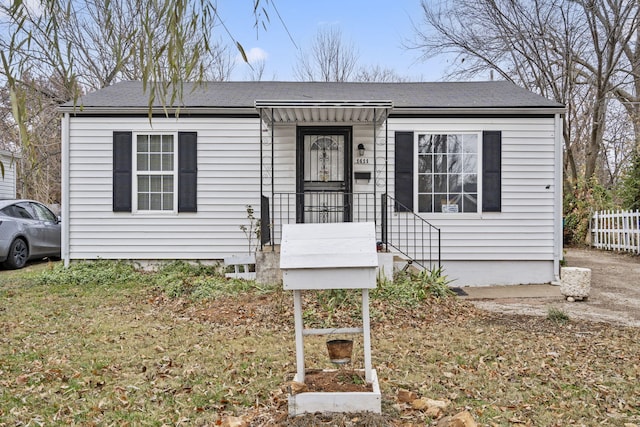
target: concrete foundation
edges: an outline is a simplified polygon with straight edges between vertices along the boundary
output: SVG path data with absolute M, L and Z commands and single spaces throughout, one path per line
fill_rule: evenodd
M 256 252 L 256 281 L 261 284 L 273 284 L 282 282 L 282 272 L 280 269 L 280 254 L 277 247 L 274 251 L 268 246 L 265 250 Z M 384 278 L 389 281 L 393 281 L 394 264 L 393 259 L 393 254 L 381 252 L 378 255 L 379 266 L 377 269 L 377 277 Z
M 280 268 L 280 253 L 276 251 L 271 251 L 271 249 L 263 251 L 257 251 L 256 256 L 256 281 L 261 284 L 277 284 L 282 282 L 282 272 Z
M 394 257 L 393 253 L 387 252 L 377 252 L 378 258 L 377 277 L 382 279 L 383 278 L 389 281 L 393 282 L 394 264 Z

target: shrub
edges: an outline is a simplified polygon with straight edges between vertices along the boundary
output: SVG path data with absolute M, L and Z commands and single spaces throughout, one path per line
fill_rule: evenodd
M 555 307 L 549 307 L 547 317 L 547 319 L 559 324 L 563 324 L 569 321 L 569 316 L 561 310 Z
M 640 210 L 640 148 L 634 154 L 631 161 L 631 164 L 625 172 L 624 176 L 620 185 L 618 188 L 618 194 L 621 199 L 623 208 L 630 210 Z
M 229 279 L 224 276 L 224 266 L 218 265 L 205 265 L 198 263 L 190 263 L 183 261 L 174 261 L 162 265 L 153 276 L 153 284 L 161 288 L 169 297 L 185 297 L 198 300 L 213 298 L 222 295 L 226 295 L 258 289 L 262 291 L 255 282 L 237 279 Z
M 52 268 L 44 271 L 35 278 L 35 283 L 39 285 L 60 286 L 66 285 L 73 286 L 120 286 L 139 281 L 143 279 L 142 274 L 138 271 L 133 263 L 126 261 L 100 260 L 94 261 L 73 262 L 69 267 L 65 268 L 62 263 L 59 263 Z
M 448 286 L 451 282 L 446 275 L 443 274 L 443 269 L 441 267 L 430 270 L 423 270 L 418 273 L 406 271 L 399 271 L 394 274 L 394 281 L 380 280 L 377 288 L 372 292 L 372 297 L 382 299 L 394 301 L 400 305 L 409 306 L 414 306 L 425 300 L 430 296 L 437 298 L 445 298 L 456 294 Z
M 564 244 L 584 245 L 588 236 L 590 227 L 590 220 L 594 211 L 614 208 L 613 207 L 611 192 L 598 183 L 597 179 L 594 177 L 588 183 L 581 181 L 575 184 L 570 191 L 565 192 L 563 205 L 564 213 Z
M 56 286 L 96 286 L 116 288 L 126 286 L 153 286 L 159 289 L 170 297 L 184 297 L 194 299 L 204 299 L 257 289 L 264 292 L 252 281 L 247 281 L 225 278 L 220 265 L 207 265 L 182 261 L 173 261 L 160 264 L 154 273 L 141 271 L 137 265 L 129 261 L 98 260 L 92 261 L 73 262 L 67 269 L 61 263 L 35 276 L 35 283 L 39 285 Z

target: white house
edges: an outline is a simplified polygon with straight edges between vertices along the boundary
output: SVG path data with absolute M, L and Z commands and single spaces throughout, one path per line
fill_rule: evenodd
M 0 150 L 0 162 L 2 165 L 4 175 L 0 174 L 0 199 L 11 199 L 16 197 L 16 163 L 17 157 L 11 152 L 4 150 Z
M 201 85 L 186 84 L 180 108 L 155 106 L 149 116 L 149 97 L 140 82 L 123 82 L 84 96 L 75 107 L 71 102 L 62 106 L 63 192 L 63 257 L 65 261 L 101 258 L 147 260 L 176 259 L 209 260 L 247 252 L 251 243 L 240 226 L 249 226 L 247 204 L 262 221 L 262 245 L 279 245 L 282 223 L 375 221 L 381 249 L 399 253 L 428 268 L 440 264 L 456 285 L 547 283 L 557 278 L 562 250 L 562 106 L 507 82 L 411 83 L 212 82 Z

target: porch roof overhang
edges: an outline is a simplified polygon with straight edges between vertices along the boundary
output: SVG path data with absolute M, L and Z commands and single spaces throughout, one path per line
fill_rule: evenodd
M 385 121 L 393 107 L 393 102 L 388 100 L 267 100 L 255 100 L 255 107 L 259 112 L 265 122 L 269 125 L 276 123 L 374 123 L 378 126 Z

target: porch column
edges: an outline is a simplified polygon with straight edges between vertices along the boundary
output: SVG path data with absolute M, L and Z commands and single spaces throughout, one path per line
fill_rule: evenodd
M 374 167 L 373 175 L 374 197 L 373 204 L 374 202 L 374 224 L 378 225 L 377 216 L 377 179 L 376 175 L 377 169 L 377 136 L 376 107 L 373 110 L 373 139 L 374 151 L 373 149 L 374 156 L 373 169 Z

